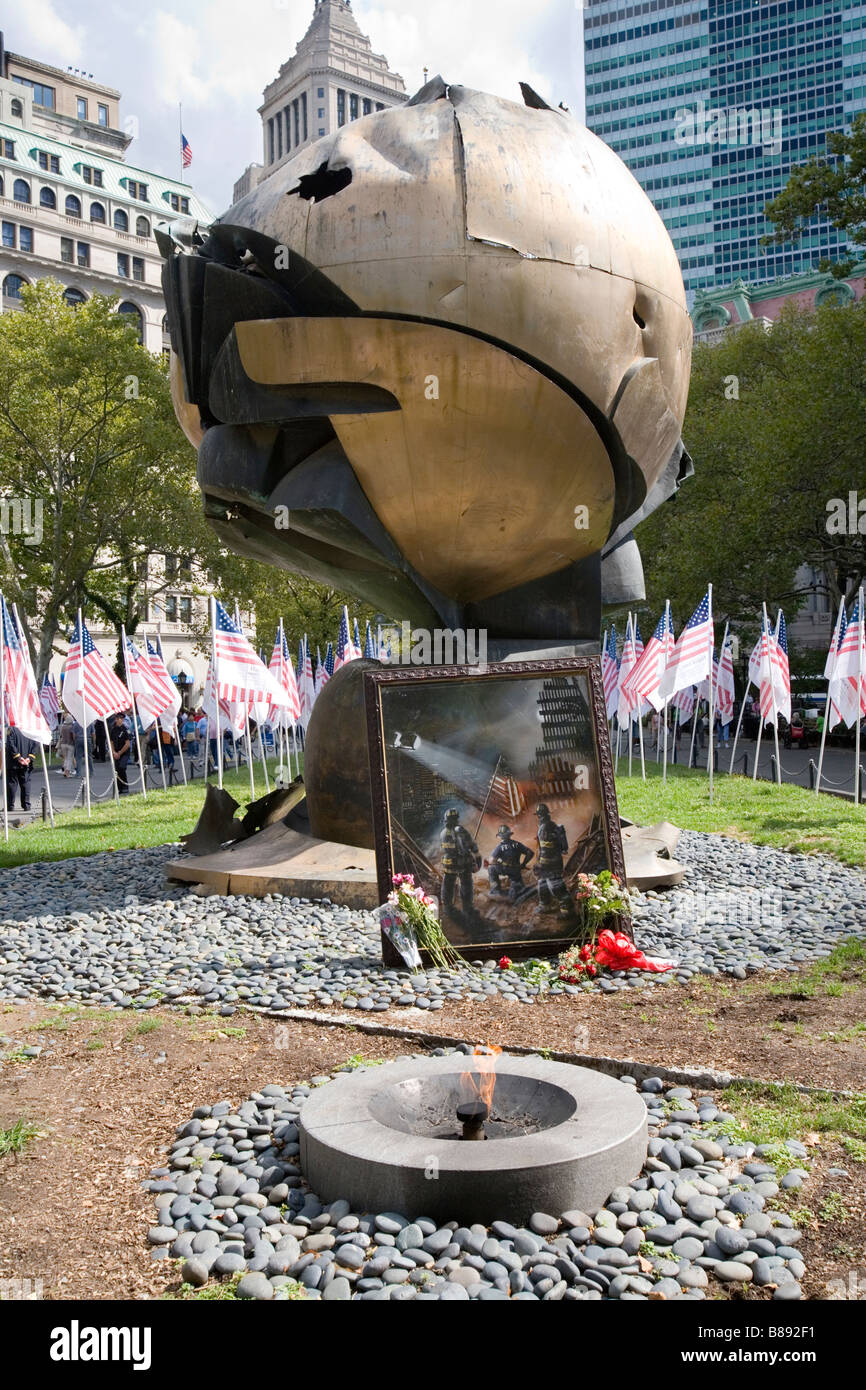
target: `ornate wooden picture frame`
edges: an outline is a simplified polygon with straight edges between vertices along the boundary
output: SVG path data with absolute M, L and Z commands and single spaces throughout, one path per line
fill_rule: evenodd
M 444 934 L 465 954 L 556 954 L 572 942 L 580 925 L 574 897 L 579 874 L 609 869 L 625 883 L 625 868 L 599 657 L 576 657 L 556 660 L 499 663 L 483 667 L 386 667 L 364 673 L 379 894 L 384 903 L 397 873 L 411 874 L 438 903 Z M 383 957 L 388 965 L 402 964 L 389 940 L 383 936 Z

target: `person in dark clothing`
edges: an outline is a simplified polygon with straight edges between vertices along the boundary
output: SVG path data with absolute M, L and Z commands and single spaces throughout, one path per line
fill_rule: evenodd
M 105 727 L 102 721 L 96 721 L 94 728 L 94 757 L 96 761 L 107 762 L 107 745 Z
M 126 772 L 129 761 L 131 745 L 129 735 L 122 714 L 118 713 L 112 717 L 110 732 L 112 752 L 119 793 L 123 794 L 128 793 L 129 789 Z
M 7 796 L 7 805 L 10 810 L 14 809 L 16 786 L 19 792 L 22 810 L 30 810 L 30 777 L 35 761 L 35 743 L 15 728 L 9 728 L 7 732 L 5 749 Z

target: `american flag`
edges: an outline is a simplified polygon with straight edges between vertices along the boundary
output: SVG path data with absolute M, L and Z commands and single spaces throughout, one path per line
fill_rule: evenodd
M 112 713 L 130 709 L 132 704 L 129 692 L 96 648 L 83 620 L 78 618 L 64 668 L 62 702 L 80 725 L 85 726 Z
M 0 612 L 2 616 L 2 634 L 4 665 L 4 693 L 6 708 L 6 717 L 10 726 L 19 729 L 24 736 L 42 744 L 49 744 L 51 740 L 51 731 L 42 709 L 28 650 L 18 631 L 14 618 L 7 606 L 4 598 L 0 594 Z
M 781 608 L 778 613 L 776 629 L 772 644 L 771 654 L 773 663 L 773 678 L 776 689 L 776 707 L 778 712 L 786 721 L 790 722 L 792 713 L 791 700 L 791 685 L 786 622 Z
M 712 655 L 714 648 L 714 629 L 709 590 L 683 630 L 676 644 L 660 685 L 660 694 L 664 700 L 687 686 L 698 685 L 705 679 L 709 679 L 712 672 Z
M 617 644 L 615 625 L 612 625 L 603 647 L 602 656 L 602 677 L 605 699 L 607 719 L 611 720 L 616 711 L 618 679 Z
M 335 666 L 335 662 L 333 644 L 329 641 L 324 662 L 324 666 L 329 678 L 334 674 Z
M 208 719 L 210 736 L 214 737 L 218 725 L 221 733 L 230 732 L 236 737 L 243 732 L 245 725 L 245 708 L 242 704 L 232 705 L 226 700 L 221 698 L 217 701 L 212 666 L 209 661 L 202 697 L 202 708 Z
M 347 608 L 344 604 L 342 612 L 336 650 L 334 668 L 336 672 L 345 664 L 354 659 L 355 655 L 350 633 L 350 626 Z
M 216 688 L 220 699 L 248 706 L 250 702 L 270 700 L 273 705 L 283 708 L 287 699 L 286 693 L 277 683 L 257 655 L 248 640 L 220 602 L 215 599 L 215 624 L 214 639 Z
M 617 711 L 618 723 L 620 727 L 627 726 L 632 716 L 638 712 L 640 705 L 640 698 L 629 692 L 629 679 L 636 666 L 637 660 L 634 631 L 630 617 L 627 624 L 619 672 Z
M 671 700 L 671 707 L 678 711 L 678 722 L 682 724 L 687 723 L 690 719 L 694 710 L 695 702 L 695 686 L 686 686 L 676 693 Z
M 285 722 L 292 724 L 300 717 L 300 699 L 296 680 L 282 624 L 277 632 L 269 667 L 271 673 L 288 698 L 288 703 L 283 711 L 272 705 L 269 710 L 269 720 L 277 724 L 284 722 L 280 718 L 281 713 L 286 716 Z
M 126 665 L 129 688 L 135 699 L 135 707 L 143 729 L 148 729 L 162 715 L 173 708 L 176 692 L 173 683 L 170 691 L 166 690 L 162 676 L 150 653 L 146 656 L 130 637 L 126 637 Z
M 727 639 L 724 644 L 717 672 L 715 702 L 722 726 L 729 724 L 732 720 L 735 697 L 733 653 L 731 641 Z
M 760 653 L 759 668 L 760 672 L 759 689 L 759 707 L 764 724 L 775 723 L 778 716 L 776 704 L 776 685 L 774 677 L 775 660 L 773 650 L 775 643 L 767 621 L 766 612 L 764 612 L 762 634 L 760 642 Z
M 164 658 L 160 638 L 157 633 L 152 641 L 146 638 L 148 664 L 163 693 L 163 697 L 167 702 L 165 709 L 161 711 L 158 717 L 163 728 L 172 729 L 182 704 L 182 699 L 168 671 Z
M 300 675 L 300 701 L 301 705 L 300 722 L 305 732 L 307 728 L 317 693 L 315 686 L 308 638 L 305 636 L 301 644 L 300 665 L 299 669 Z
M 328 682 L 330 678 L 326 665 L 322 662 L 320 649 L 317 645 L 317 654 L 314 681 L 314 688 L 317 696 Z
M 831 642 L 825 666 L 824 675 L 828 682 L 828 691 L 834 675 L 838 652 L 842 645 L 847 627 L 847 616 L 843 597 L 840 602 L 840 606 L 833 638 Z M 828 728 L 832 728 L 841 721 L 841 713 L 831 699 L 828 715 L 829 720 Z
M 39 697 L 42 710 L 50 729 L 55 729 L 59 721 L 60 705 L 59 696 L 54 682 L 46 672 L 40 689 Z
M 372 634 L 370 621 L 367 621 L 366 628 L 364 650 L 364 658 L 375 660 L 377 656 L 376 648 Z
M 192 159 L 192 149 L 190 144 L 185 135 L 181 132 L 182 166 L 185 169 L 191 165 Z
M 661 678 L 672 655 L 675 641 L 668 605 L 647 645 L 639 654 L 639 659 L 628 680 L 628 694 L 637 699 L 648 701 L 653 708 L 660 712 L 665 703 L 659 693 Z
M 353 618 L 353 659 L 360 659 L 362 656 L 362 647 L 361 647 L 359 630 L 357 618 Z
M 832 702 L 840 712 L 841 718 L 846 725 L 853 726 L 866 712 L 866 636 L 864 632 L 864 616 L 861 606 L 862 594 L 861 590 L 842 638 L 837 654 L 833 676 L 830 682 L 830 693 Z

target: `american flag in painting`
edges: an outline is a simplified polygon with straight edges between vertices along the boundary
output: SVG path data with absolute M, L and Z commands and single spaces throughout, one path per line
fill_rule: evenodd
M 714 629 L 709 591 L 704 597 L 680 635 L 661 682 L 660 691 L 663 698 L 668 698 L 686 686 L 698 685 L 705 679 L 709 679 L 712 671 L 712 655 L 714 648 Z
M 77 620 L 65 666 L 61 701 L 81 726 L 87 726 L 97 718 L 105 718 L 110 714 L 131 708 L 132 701 L 128 690 L 96 648 L 83 620 Z
M 2 634 L 4 665 L 4 688 L 7 719 L 11 727 L 18 728 L 24 736 L 45 745 L 51 742 L 51 731 L 42 710 L 28 651 L 4 598 L 0 595 L 0 613 L 2 617 Z
M 270 699 L 274 705 L 283 707 L 287 697 L 257 655 L 248 640 L 220 602 L 215 600 L 216 617 L 214 639 L 216 688 L 219 697 L 233 703 L 240 702 L 247 706 L 252 701 L 264 701 Z
M 610 721 L 616 711 L 617 699 L 618 675 L 616 627 L 612 625 L 602 652 L 602 675 L 607 717 Z
M 47 673 L 43 678 L 39 694 L 40 704 L 50 729 L 55 729 L 59 721 L 60 701 L 56 686 Z

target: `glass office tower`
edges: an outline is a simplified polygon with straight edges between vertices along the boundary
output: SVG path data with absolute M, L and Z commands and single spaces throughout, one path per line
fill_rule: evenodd
M 824 150 L 827 132 L 845 128 L 855 114 L 866 109 L 866 0 L 778 0 L 770 5 L 749 0 L 655 0 L 625 5 L 622 0 L 584 0 L 587 125 L 621 155 L 659 210 L 677 247 L 690 300 L 696 290 L 740 278 L 756 284 L 814 268 L 822 257 L 845 258 L 848 239 L 819 218 L 812 219 L 798 245 L 762 246 L 761 237 L 772 230 L 762 210 L 784 185 L 791 167 Z

